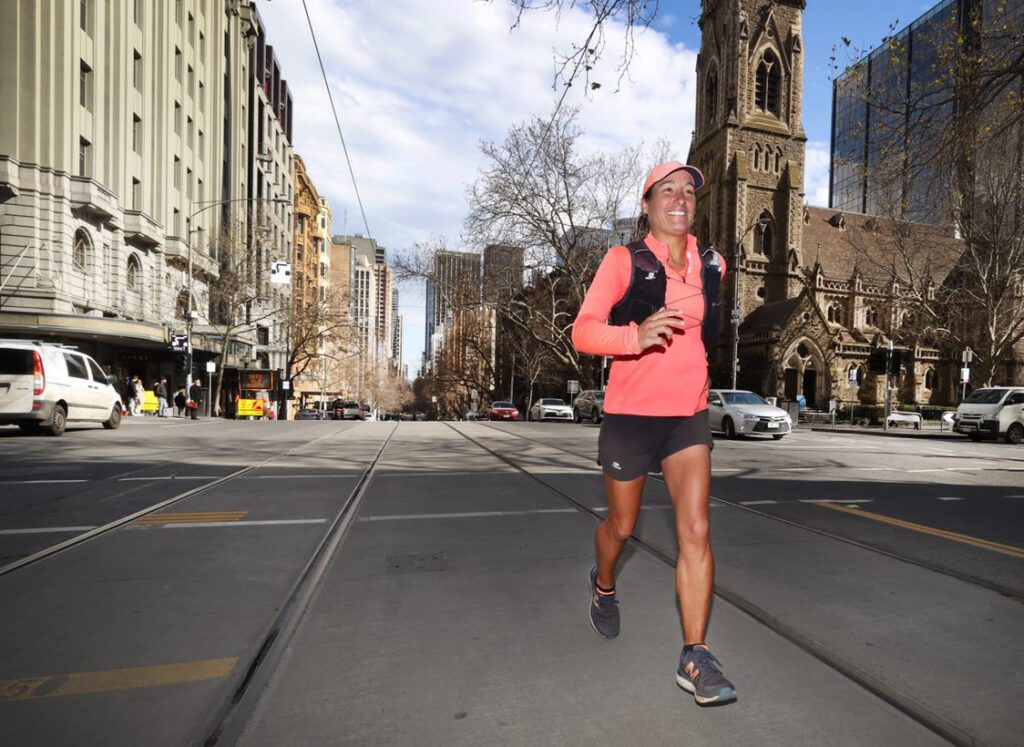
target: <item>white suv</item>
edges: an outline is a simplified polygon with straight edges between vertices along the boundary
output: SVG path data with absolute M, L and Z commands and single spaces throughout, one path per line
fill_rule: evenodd
M 71 347 L 27 340 L 0 340 L 0 425 L 17 424 L 24 433 L 42 432 L 53 437 L 62 435 L 68 421 L 98 422 L 108 429 L 116 429 L 120 426 L 122 411 L 120 397 L 112 385 L 113 381 L 92 358 Z

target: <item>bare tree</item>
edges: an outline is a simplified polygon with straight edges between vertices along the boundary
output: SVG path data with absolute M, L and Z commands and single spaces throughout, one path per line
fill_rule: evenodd
M 470 212 L 465 224 L 467 235 L 482 244 L 504 244 L 523 247 L 527 287 L 507 294 L 510 302 L 502 308 L 503 316 L 544 353 L 551 365 L 579 377 L 585 368 L 571 341 L 571 327 L 598 264 L 609 247 L 623 242 L 620 215 L 636 216 L 642 172 L 670 149 L 667 143 L 660 142 L 648 153 L 641 145 L 628 147 L 616 154 L 581 154 L 578 144 L 581 132 L 575 121 L 577 110 L 560 110 L 549 123 L 538 117 L 512 128 L 503 144 L 481 143 L 486 164 L 478 180 L 469 189 Z
M 513 29 L 520 25 L 523 15 L 528 12 L 553 12 L 559 15 L 565 11 L 583 8 L 590 11 L 593 21 L 585 37 L 571 44 L 570 49 L 555 52 L 556 68 L 554 86 L 562 85 L 567 90 L 582 78 L 587 90 L 593 90 L 601 87 L 602 83 L 592 79 L 591 73 L 605 50 L 608 28 L 614 24 L 621 26 L 623 45 L 617 69 L 619 82 L 627 72 L 635 51 L 635 33 L 649 27 L 656 17 L 659 6 L 658 0 L 510 0 L 517 14 Z

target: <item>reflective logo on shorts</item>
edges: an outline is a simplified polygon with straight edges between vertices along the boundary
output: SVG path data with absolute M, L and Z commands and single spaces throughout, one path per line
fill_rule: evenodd
M 619 463 L 613 461 L 612 463 L 612 467 L 617 470 L 621 470 L 621 467 Z

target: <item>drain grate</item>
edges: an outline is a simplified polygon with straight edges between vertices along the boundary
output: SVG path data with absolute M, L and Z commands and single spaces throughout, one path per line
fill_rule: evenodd
M 385 557 L 389 573 L 411 573 L 433 571 L 443 571 L 447 569 L 447 559 L 444 551 L 406 554 L 389 554 Z

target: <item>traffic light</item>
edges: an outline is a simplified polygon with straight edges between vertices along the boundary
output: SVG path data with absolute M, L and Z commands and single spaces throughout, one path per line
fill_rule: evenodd
M 176 356 L 176 372 L 179 374 L 187 374 L 189 370 L 188 354 L 180 354 Z
M 890 368 L 889 372 L 891 376 L 899 376 L 905 368 L 908 369 L 912 368 L 914 361 L 914 351 L 911 349 L 893 349 L 890 361 Z
M 889 360 L 889 350 L 886 348 L 872 348 L 869 354 L 869 372 L 877 374 L 884 374 L 887 372 Z

